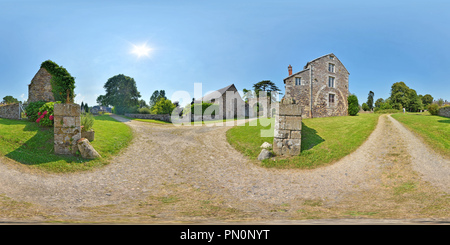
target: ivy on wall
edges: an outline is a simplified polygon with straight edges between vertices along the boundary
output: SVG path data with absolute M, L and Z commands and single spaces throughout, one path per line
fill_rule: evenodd
M 75 95 L 74 93 L 75 85 L 75 78 L 71 76 L 69 72 L 63 67 L 58 65 L 54 62 L 50 60 L 42 62 L 41 67 L 47 70 L 52 76 L 51 80 L 52 90 L 54 97 L 55 101 L 61 101 L 65 104 L 69 99 L 68 103 L 73 103 Z

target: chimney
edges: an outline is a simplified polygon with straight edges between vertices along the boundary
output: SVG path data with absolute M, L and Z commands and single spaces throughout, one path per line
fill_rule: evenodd
M 290 65 L 288 66 L 289 76 L 293 75 L 292 74 L 292 66 Z

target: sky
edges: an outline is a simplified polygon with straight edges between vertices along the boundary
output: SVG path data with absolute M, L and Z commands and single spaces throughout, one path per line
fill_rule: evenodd
M 430 94 L 436 99 L 450 100 L 449 80 L 450 59 L 450 0 L 407 1 L 385 0 L 369 1 L 235 0 L 219 1 L 205 0 L 125 1 L 75 0 L 56 1 L 48 0 L 0 0 L 0 98 L 10 95 L 23 101 L 28 99 L 28 85 L 44 61 L 51 60 L 63 67 L 75 78 L 76 103 L 84 102 L 91 106 L 97 105 L 96 98 L 105 93 L 104 85 L 109 78 L 121 74 L 134 78 L 142 99 L 148 103 L 154 90 L 165 90 L 167 98 L 174 100 L 178 91 L 186 91 L 192 97 L 201 97 L 194 93 L 195 84 L 201 84 L 202 94 L 234 84 L 238 90 L 251 89 L 253 84 L 263 80 L 272 80 L 285 93 L 283 79 L 288 76 L 288 65 L 292 65 L 294 73 L 302 70 L 306 62 L 333 52 L 349 71 L 349 91 L 358 97 L 360 104 L 367 101 L 369 91 L 374 91 L 374 99 L 390 97 L 391 84 L 402 81 L 419 94 Z M 148 55 L 139 56 L 133 52 L 133 47 L 143 45 L 150 50 Z

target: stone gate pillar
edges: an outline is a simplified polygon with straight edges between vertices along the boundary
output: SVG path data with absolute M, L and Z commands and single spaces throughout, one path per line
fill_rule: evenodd
M 275 126 L 274 133 L 273 150 L 275 154 L 279 155 L 283 155 L 290 156 L 299 155 L 301 150 L 301 146 L 302 112 L 300 104 L 295 104 L 294 100 L 282 100 L 279 106 L 278 112 L 275 116 Z
M 65 155 L 76 154 L 78 149 L 77 142 L 81 137 L 81 109 L 80 105 L 76 104 L 54 104 L 54 148 L 55 154 L 63 154 Z

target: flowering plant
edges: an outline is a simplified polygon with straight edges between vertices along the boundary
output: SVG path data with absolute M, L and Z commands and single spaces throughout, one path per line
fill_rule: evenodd
M 38 119 L 35 121 L 40 124 L 38 125 L 45 126 L 53 126 L 54 122 L 54 115 L 53 117 L 54 109 L 54 104 L 57 103 L 61 103 L 59 102 L 47 102 L 49 103 L 45 103 L 39 110 L 38 115 Z

